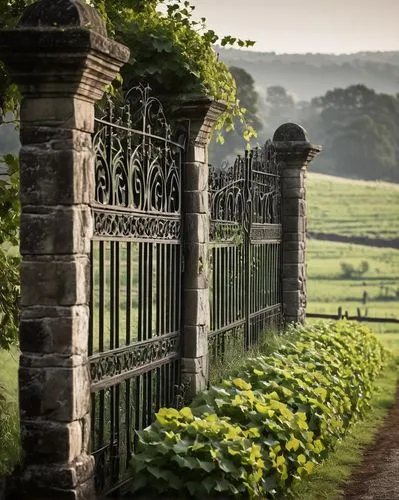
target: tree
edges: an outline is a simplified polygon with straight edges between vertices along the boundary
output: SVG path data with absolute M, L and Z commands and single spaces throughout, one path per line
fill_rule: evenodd
M 237 97 L 242 107 L 246 110 L 245 114 L 247 122 L 257 131 L 262 128 L 262 123 L 259 117 L 259 96 L 255 88 L 255 83 L 253 77 L 248 72 L 241 68 L 234 66 L 230 66 L 229 69 L 235 81 L 237 92 Z
M 209 157 L 212 164 L 219 165 L 227 158 L 233 159 L 235 155 L 245 150 L 245 138 L 248 125 L 257 133 L 264 127 L 259 116 L 259 96 L 255 88 L 255 82 L 251 75 L 242 68 L 231 66 L 229 69 L 234 78 L 237 91 L 237 97 L 241 107 L 245 108 L 245 123 L 243 124 L 241 120 L 237 118 L 233 121 L 233 125 L 230 130 L 224 133 L 224 139 L 221 145 L 215 136 L 212 140 L 209 149 Z
M 266 99 L 267 113 L 266 117 L 269 134 L 272 135 L 277 127 L 283 123 L 295 121 L 296 117 L 296 107 L 295 102 L 292 96 L 288 94 L 285 88 L 281 86 L 269 86 L 266 91 Z
M 399 181 L 399 100 L 397 96 L 377 93 L 373 90 L 359 84 L 342 89 L 329 90 L 325 95 L 313 99 L 303 121 L 314 140 L 323 144 L 323 154 L 315 164 L 314 169 L 324 172 L 348 177 L 375 180 Z M 300 109 L 299 116 L 301 121 L 302 112 Z

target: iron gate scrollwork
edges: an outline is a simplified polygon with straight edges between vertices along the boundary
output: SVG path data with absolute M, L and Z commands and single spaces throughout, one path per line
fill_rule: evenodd
M 91 449 L 96 461 L 95 479 L 97 492 L 108 493 L 118 489 L 124 483 L 129 460 L 135 446 L 135 431 L 151 424 L 155 412 L 161 407 L 175 404 L 179 388 L 181 280 L 181 167 L 184 150 L 185 130 L 171 130 L 159 101 L 150 95 L 150 88 L 140 86 L 129 90 L 121 104 L 109 99 L 97 111 L 94 145 L 96 155 L 95 176 L 95 200 L 92 206 L 94 225 L 91 254 L 91 303 L 89 349 L 92 390 Z
M 271 142 L 267 142 L 263 148 L 248 151 L 242 156 L 238 156 L 233 164 L 225 163 L 219 168 L 210 166 L 209 180 L 210 232 L 210 300 L 211 322 L 209 337 L 211 365 L 225 360 L 256 346 L 261 342 L 263 333 L 270 329 L 278 329 L 281 322 L 281 222 L 280 218 L 281 200 L 279 164 Z

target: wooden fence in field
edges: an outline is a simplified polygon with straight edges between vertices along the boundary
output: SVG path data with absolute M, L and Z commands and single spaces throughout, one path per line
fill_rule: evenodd
M 360 308 L 357 308 L 357 312 L 356 315 L 350 315 L 346 309 L 344 312 L 342 307 L 339 307 L 337 313 L 338 314 L 306 313 L 306 318 L 325 319 L 339 320 L 342 319 L 353 320 L 361 322 L 378 323 L 388 323 L 399 324 L 399 318 L 381 317 L 371 317 L 361 314 Z

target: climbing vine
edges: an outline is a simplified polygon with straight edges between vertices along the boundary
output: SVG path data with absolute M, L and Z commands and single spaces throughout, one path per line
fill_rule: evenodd
M 218 43 L 223 46 L 236 44 L 246 48 L 255 42 L 228 36 L 221 38 L 212 30 L 206 29 L 206 18 L 196 20 L 194 14 L 195 7 L 187 0 L 84 0 L 96 7 L 106 22 L 109 35 L 130 48 L 131 56 L 113 85 L 113 91 L 121 91 L 139 82 L 150 84 L 154 94 L 161 96 L 167 94 L 198 94 L 226 102 L 226 109 L 218 121 L 217 130 L 220 137 L 222 129 L 232 129 L 237 118 L 246 125 L 245 110 L 237 99 L 235 82 L 228 68 L 219 58 L 214 49 L 214 44 Z M 8 181 L 0 181 L 0 347 L 8 348 L 17 339 L 18 323 L 19 272 L 18 238 L 19 218 L 18 192 L 19 188 L 18 161 L 14 155 L 6 154 L 0 161 L 8 167 Z M 12 82 L 4 64 L 0 60 L 0 124 L 10 120 L 18 123 L 20 95 L 18 89 Z M 34 0 L 0 0 L 0 29 L 15 27 L 25 8 Z M 243 136 L 249 140 L 256 133 L 249 124 L 243 127 Z

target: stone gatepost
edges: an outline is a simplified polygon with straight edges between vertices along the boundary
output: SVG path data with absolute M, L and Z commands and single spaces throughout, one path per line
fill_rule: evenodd
M 282 292 L 283 314 L 285 324 L 293 322 L 301 322 L 305 321 L 306 303 L 306 272 L 305 257 L 307 220 L 306 219 L 306 199 L 305 180 L 307 166 L 321 150 L 321 146 L 311 144 L 308 140 L 306 132 L 301 126 L 291 123 L 287 123 L 280 126 L 276 131 L 273 137 L 273 144 L 278 156 L 278 160 L 281 166 L 282 222 Z
M 183 246 L 184 250 L 182 297 L 182 380 L 185 386 L 186 395 L 190 397 L 205 389 L 208 383 L 208 335 L 210 322 L 209 309 L 208 262 L 209 230 L 208 189 L 208 145 L 212 131 L 220 115 L 226 108 L 225 104 L 205 97 L 196 97 L 188 99 L 183 97 L 179 104 L 179 110 L 173 114 L 176 121 L 182 121 L 188 128 L 188 136 L 185 160 L 183 164 L 182 181 Z
M 94 106 L 130 55 L 127 48 L 107 38 L 105 27 L 97 12 L 82 0 L 43 0 L 27 8 L 17 28 L 0 32 L 0 57 L 6 64 L 22 95 L 21 110 L 20 195 L 22 212 L 21 221 L 21 299 L 19 393 L 20 409 L 22 460 L 15 497 L 19 500 L 89 500 L 95 497 L 93 482 L 94 461 L 88 450 L 90 427 L 90 380 L 88 366 L 89 268 L 92 227 L 90 203 L 94 196 L 94 155 L 91 136 L 94 124 Z

